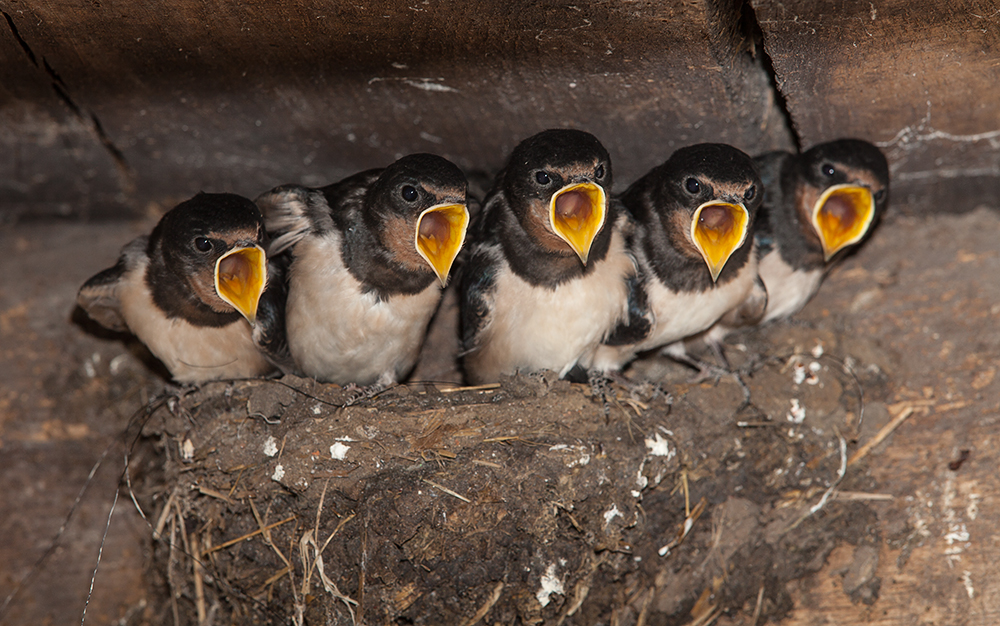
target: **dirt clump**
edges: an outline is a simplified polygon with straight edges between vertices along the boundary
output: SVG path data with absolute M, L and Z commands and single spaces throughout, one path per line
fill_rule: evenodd
M 864 504 L 829 497 L 846 464 L 846 441 L 857 429 L 857 381 L 838 361 L 805 354 L 743 366 L 753 405 L 744 406 L 741 386 L 729 378 L 698 384 L 685 382 L 690 373 L 677 371 L 671 395 L 652 385 L 640 390 L 611 386 L 606 404 L 591 388 L 542 375 L 512 377 L 495 386 L 464 388 L 451 385 L 404 385 L 352 406 L 342 406 L 351 395 L 338 387 L 298 378 L 209 384 L 176 398 L 148 421 L 143 434 L 157 441 L 165 458 L 165 473 L 137 490 L 158 521 L 155 561 L 181 623 L 201 622 L 210 612 L 217 620 L 237 622 L 463 624 L 483 623 L 570 624 L 703 623 L 722 613 L 777 617 L 793 608 L 782 583 L 819 569 L 836 544 L 877 535 L 875 514 Z M 844 575 L 854 582 L 852 593 L 878 595 L 860 567 Z

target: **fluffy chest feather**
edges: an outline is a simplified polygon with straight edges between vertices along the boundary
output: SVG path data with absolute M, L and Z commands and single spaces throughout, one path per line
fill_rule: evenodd
M 177 382 L 196 382 L 219 379 L 255 377 L 266 374 L 273 369 L 252 343 L 250 325 L 242 318 L 227 326 L 219 327 L 195 326 L 180 318 L 168 318 L 154 303 L 144 280 L 147 264 L 144 260 L 123 275 L 121 284 L 118 288 L 122 314 L 130 329 L 170 371 Z
M 809 300 L 818 290 L 824 274 L 823 269 L 809 270 L 797 270 L 784 262 L 777 246 L 760 260 L 759 275 L 765 284 L 768 295 L 768 304 L 763 321 L 787 317 L 801 310 Z
M 436 282 L 415 295 L 394 295 L 381 300 L 373 293 L 367 292 L 343 263 L 339 233 L 329 233 L 322 236 L 309 236 L 298 243 L 290 273 L 287 307 L 287 328 L 289 348 L 296 363 L 305 374 L 328 382 L 365 385 L 380 382 L 388 383 L 398 380 L 415 364 L 429 322 L 440 300 L 440 289 Z
M 523 370 L 551 369 L 563 376 L 577 363 L 589 368 L 596 348 L 600 342 L 627 314 L 627 293 L 626 278 L 635 272 L 634 263 L 626 251 L 620 232 L 613 233 L 608 255 L 587 275 L 561 284 L 554 289 L 529 284 L 511 271 L 504 260 L 498 273 L 495 288 L 490 297 L 490 316 L 475 349 L 466 356 L 465 363 L 470 378 L 476 382 L 494 381 L 502 374 Z
M 672 343 L 706 330 L 730 310 L 742 303 L 752 289 L 757 271 L 757 263 L 751 259 L 740 271 L 735 278 L 724 284 L 718 285 L 704 291 L 680 292 L 673 291 L 655 279 L 648 282 L 649 305 L 655 317 L 654 325 L 649 337 L 636 348 L 640 352 Z

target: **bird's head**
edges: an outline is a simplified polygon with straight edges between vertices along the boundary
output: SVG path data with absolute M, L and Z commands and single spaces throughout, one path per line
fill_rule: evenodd
M 806 183 L 797 189 L 796 205 L 799 209 L 801 222 L 808 225 L 812 232 L 806 234 L 814 241 L 818 238 L 826 262 L 842 250 L 861 242 L 886 206 L 889 182 L 888 162 L 882 152 L 870 142 L 853 139 L 842 139 L 815 146 L 801 155 L 799 174 Z
M 467 184 L 465 176 L 459 168 L 444 158 L 429 154 L 413 154 L 400 159 L 383 170 L 369 191 L 365 201 L 366 207 L 365 218 L 395 262 L 410 270 L 421 271 L 432 271 L 442 286 L 446 284 L 453 264 L 464 244 L 470 217 L 467 205 Z
M 667 161 L 647 175 L 648 201 L 643 205 L 656 214 L 636 215 L 641 221 L 658 223 L 663 232 L 667 233 L 674 247 L 685 256 L 703 261 L 713 281 L 717 280 L 733 253 L 745 245 L 763 195 L 761 181 L 753 160 L 739 149 L 723 144 L 698 144 L 677 150 Z
M 608 201 L 612 183 L 612 172 L 609 154 L 596 137 L 583 131 L 567 129 L 552 129 L 537 134 L 521 142 L 513 152 L 502 176 L 503 190 L 518 221 L 536 244 L 549 251 L 561 254 L 574 254 L 586 266 L 595 239 L 605 226 L 608 219 Z
M 265 235 L 262 214 L 253 202 L 238 195 L 200 193 L 193 198 L 182 203 L 164 215 L 151 236 L 151 242 L 158 242 L 166 268 L 188 285 L 197 300 L 217 313 L 238 312 L 251 323 L 255 322 L 258 303 L 267 283 L 267 266 L 263 243 Z

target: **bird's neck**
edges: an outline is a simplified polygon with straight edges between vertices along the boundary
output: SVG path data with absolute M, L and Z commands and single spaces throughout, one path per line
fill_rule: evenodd
M 433 273 L 428 267 L 427 271 L 415 271 L 403 266 L 392 258 L 392 252 L 382 244 L 368 225 L 362 222 L 359 214 L 355 214 L 354 219 L 350 219 L 344 232 L 341 253 L 345 265 L 354 277 L 369 291 L 374 292 L 383 299 L 393 295 L 412 295 L 424 290 L 436 279 Z
M 604 226 L 594 239 L 586 266 L 567 244 L 564 251 L 555 251 L 544 247 L 534 240 L 514 214 L 509 211 L 498 211 L 498 230 L 505 257 L 513 272 L 532 285 L 554 288 L 563 283 L 591 273 L 596 265 L 606 257 L 610 246 L 611 235 L 617 215 L 609 206 Z
M 645 256 L 658 280 L 673 291 L 702 292 L 727 283 L 736 278 L 739 272 L 749 260 L 752 249 L 750 238 L 731 255 L 722 271 L 714 282 L 704 260 L 700 257 L 693 257 L 683 253 L 681 244 L 672 240 L 671 236 L 680 237 L 677 233 L 672 235 L 664 229 L 656 228 L 645 228 L 641 245 Z

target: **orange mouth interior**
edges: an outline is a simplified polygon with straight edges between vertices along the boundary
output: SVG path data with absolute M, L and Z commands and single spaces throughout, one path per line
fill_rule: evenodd
M 827 189 L 817 202 L 812 215 L 813 226 L 820 238 L 824 251 L 825 260 L 829 260 L 832 256 L 845 247 L 856 243 L 862 239 L 870 226 L 874 216 L 874 200 L 870 190 L 866 187 L 851 185 L 836 185 Z
M 469 220 L 469 214 L 465 204 L 436 205 L 425 210 L 418 219 L 415 237 L 415 247 L 419 254 L 431 266 L 443 287 L 446 283 L 452 266 L 464 243 Z
M 691 235 L 711 274 L 714 283 L 734 251 L 740 247 L 746 239 L 749 214 L 746 208 L 741 205 L 719 202 L 708 202 L 698 207 L 693 218 Z
M 593 241 L 604 226 L 606 215 L 606 195 L 602 187 L 592 183 L 579 183 L 565 187 L 554 194 L 550 204 L 550 222 L 555 233 L 569 245 L 579 257 L 582 263 L 586 264 Z
M 261 246 L 254 246 L 234 249 L 219 258 L 216 265 L 215 276 L 215 286 L 217 295 L 238 310 L 252 325 L 255 321 L 258 304 L 267 282 L 266 256 Z

